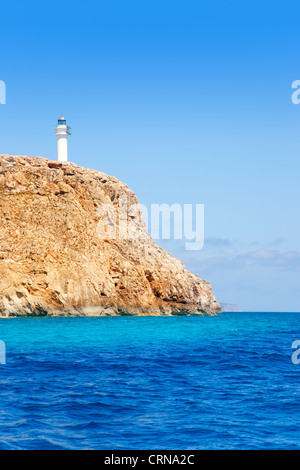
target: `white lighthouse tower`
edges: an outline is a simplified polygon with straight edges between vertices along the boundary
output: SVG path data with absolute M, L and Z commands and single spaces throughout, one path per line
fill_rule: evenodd
M 54 129 L 57 131 L 55 135 L 57 136 L 57 157 L 58 161 L 65 162 L 69 161 L 68 160 L 67 143 L 67 138 L 70 134 L 71 136 L 70 127 L 66 125 L 66 119 L 62 116 L 60 116 L 58 120 L 58 126 Z

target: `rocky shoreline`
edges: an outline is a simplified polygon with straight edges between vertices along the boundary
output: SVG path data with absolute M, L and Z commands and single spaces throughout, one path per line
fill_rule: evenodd
M 101 220 L 109 215 L 103 212 L 117 209 L 121 197 L 126 197 L 129 204 L 138 207 L 138 201 L 134 193 L 122 182 L 101 172 L 80 167 L 72 163 L 61 163 L 38 157 L 0 155 L 0 212 L 2 222 L 0 232 L 0 316 L 61 315 L 111 316 L 116 315 L 163 315 L 202 314 L 215 315 L 222 310 L 213 294 L 209 283 L 188 271 L 180 260 L 176 259 L 153 242 L 143 223 L 141 209 L 129 215 L 130 222 L 138 221 L 144 236 L 136 240 L 101 238 L 97 232 Z

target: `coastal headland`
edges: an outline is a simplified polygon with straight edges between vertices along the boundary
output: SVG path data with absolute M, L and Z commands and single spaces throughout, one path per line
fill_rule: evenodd
M 218 314 L 222 310 L 212 291 L 211 284 L 188 271 L 180 260 L 176 259 L 154 243 L 146 229 L 136 195 L 122 182 L 101 172 L 80 167 L 73 163 L 62 163 L 38 157 L 0 155 L 0 316 L 59 315 L 95 315 L 100 316 L 123 315 L 143 315 Z M 125 239 L 99 236 L 99 223 L 107 221 L 108 233 L 113 223 L 109 218 L 109 208 L 117 211 L 122 197 L 135 207 L 135 211 L 127 215 L 130 223 L 137 221 L 142 236 L 137 239 Z

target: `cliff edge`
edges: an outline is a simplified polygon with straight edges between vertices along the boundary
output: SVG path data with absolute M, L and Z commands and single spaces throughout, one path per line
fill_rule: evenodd
M 33 315 L 161 315 L 194 313 L 199 314 L 218 314 L 222 309 L 213 294 L 209 283 L 190 273 L 181 262 L 156 245 L 146 231 L 135 194 L 122 182 L 101 172 L 83 168 L 71 163 L 61 163 L 38 157 L 0 155 L 0 316 Z M 142 236 L 136 239 L 109 238 L 114 225 L 112 214 L 119 211 L 120 203 L 124 199 L 136 209 L 127 216 L 131 224 L 136 221 Z M 102 233 L 107 232 L 108 239 Z

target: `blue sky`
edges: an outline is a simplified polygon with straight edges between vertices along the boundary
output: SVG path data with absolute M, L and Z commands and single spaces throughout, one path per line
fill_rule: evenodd
M 160 241 L 162 246 L 185 262 L 187 267 L 212 283 L 214 292 L 220 301 L 238 303 L 243 310 L 300 311 L 299 290 L 300 252 L 299 182 L 300 164 L 300 106 L 291 104 L 292 82 L 300 78 L 298 46 L 300 39 L 299 19 L 300 7 L 271 2 L 133 1 L 88 1 L 62 3 L 27 1 L 1 4 L 1 58 L 0 77 L 7 85 L 7 105 L 0 105 L 0 153 L 36 155 L 56 158 L 56 141 L 54 129 L 58 115 L 64 112 L 73 131 L 69 142 L 69 159 L 80 165 L 98 169 L 119 178 L 137 193 L 140 202 L 149 205 L 153 203 L 201 203 L 205 205 L 205 246 L 200 252 L 187 252 L 180 241 Z

